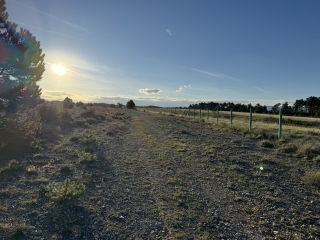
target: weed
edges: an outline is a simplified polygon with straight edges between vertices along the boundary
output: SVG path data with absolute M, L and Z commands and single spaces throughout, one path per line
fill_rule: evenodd
M 76 183 L 68 178 L 62 183 L 64 184 L 52 184 L 48 185 L 46 189 L 47 191 L 46 196 L 50 198 L 50 200 L 57 203 L 61 203 L 73 201 L 78 199 L 84 194 L 85 190 L 85 185 L 81 183 Z
M 97 160 L 97 156 L 94 154 L 88 152 L 82 151 L 78 154 L 79 160 L 79 162 L 84 162 L 89 163 Z
M 302 178 L 303 182 L 308 186 L 317 189 L 315 190 L 320 190 L 320 171 L 314 172 L 316 171 L 308 171 Z

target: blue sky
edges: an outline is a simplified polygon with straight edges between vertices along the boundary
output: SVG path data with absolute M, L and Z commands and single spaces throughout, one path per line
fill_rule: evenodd
M 320 95 L 320 0 L 267 0 L 263 1 L 251 0 L 172 0 L 168 1 L 138 0 L 101 1 L 65 0 L 46 1 L 40 0 L 7 0 L 7 9 L 10 20 L 31 31 L 40 43 L 45 54 L 46 70 L 39 84 L 42 89 L 43 97 L 48 100 L 62 100 L 67 96 L 76 101 L 92 102 L 125 103 L 132 98 L 137 105 L 183 106 L 202 101 L 235 102 L 271 105 L 286 101 L 291 102 L 297 99 Z M 51 68 L 52 64 L 62 64 L 68 72 L 60 77 Z

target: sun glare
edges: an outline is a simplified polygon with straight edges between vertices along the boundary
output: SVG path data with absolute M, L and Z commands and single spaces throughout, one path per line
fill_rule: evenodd
M 55 73 L 61 76 L 65 74 L 66 73 L 66 69 L 61 65 L 52 65 L 52 68 Z

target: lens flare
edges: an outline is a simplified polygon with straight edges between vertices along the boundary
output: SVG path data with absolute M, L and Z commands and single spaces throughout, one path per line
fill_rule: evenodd
M 66 69 L 61 65 L 52 65 L 52 68 L 54 72 L 58 75 L 62 76 L 62 75 L 66 74 Z

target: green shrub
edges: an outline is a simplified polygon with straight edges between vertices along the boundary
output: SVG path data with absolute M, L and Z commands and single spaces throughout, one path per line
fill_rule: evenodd
M 320 171 L 314 172 L 316 171 L 310 171 L 306 173 L 305 176 L 302 177 L 303 182 L 308 186 L 309 186 L 318 190 L 320 190 Z
M 94 144 L 95 144 L 96 140 L 96 137 L 94 133 L 90 130 L 86 130 L 80 137 L 79 139 L 82 144 L 86 145 L 86 150 L 89 150 L 90 146 Z
M 46 196 L 50 198 L 51 201 L 58 203 L 68 202 L 72 201 L 77 200 L 84 194 L 85 190 L 85 185 L 81 183 L 77 183 L 72 181 L 68 178 L 62 183 L 64 184 L 51 184 L 46 187 L 47 191 Z
M 79 160 L 79 162 L 92 162 L 97 160 L 97 156 L 96 155 L 89 152 L 82 151 L 78 154 Z

